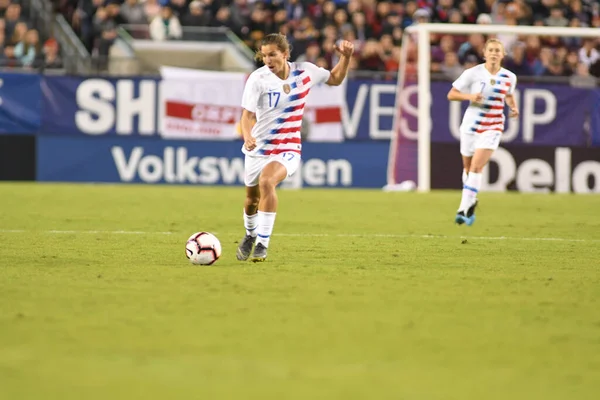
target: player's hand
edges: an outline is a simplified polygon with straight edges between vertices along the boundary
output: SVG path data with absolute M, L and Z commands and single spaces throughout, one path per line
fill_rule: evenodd
M 475 94 L 471 94 L 470 99 L 471 102 L 476 103 L 482 103 L 483 99 L 483 97 L 482 93 L 477 93 Z
M 254 137 L 250 136 L 249 138 L 245 139 L 244 146 L 247 149 L 245 150 L 251 151 L 255 149 L 256 147 L 256 141 Z
M 515 107 L 511 108 L 510 107 L 509 117 L 512 118 L 516 118 L 520 115 L 519 112 L 518 108 L 513 108 Z
M 334 49 L 343 56 L 347 57 L 351 57 L 354 51 L 354 46 L 351 42 L 343 40 L 335 44 Z

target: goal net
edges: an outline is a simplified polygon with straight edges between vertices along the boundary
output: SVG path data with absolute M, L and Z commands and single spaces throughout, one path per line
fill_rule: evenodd
M 425 193 L 432 189 L 432 171 L 447 169 L 438 156 L 443 149 L 436 142 L 451 143 L 455 152 L 442 158 L 453 157 L 457 166 L 461 165 L 458 149 L 459 126 L 467 103 L 448 102 L 446 95 L 454 81 L 464 69 L 482 63 L 482 41 L 495 36 L 504 43 L 507 54 L 503 62 L 504 67 L 521 66 L 513 70 L 518 78 L 516 97 L 521 114 L 518 120 L 510 121 L 508 117 L 503 142 L 510 141 L 525 145 L 535 143 L 534 137 L 544 139 L 545 129 L 555 136 L 570 129 L 589 131 L 591 124 L 600 119 L 599 100 L 590 95 L 598 81 L 598 62 L 593 58 L 600 48 L 599 30 L 594 28 L 423 23 L 408 27 L 403 35 L 397 85 L 394 121 L 389 154 L 386 191 L 417 189 Z M 442 186 L 460 188 L 461 169 L 442 171 L 445 179 L 453 182 Z M 566 134 L 564 139 L 546 142 L 557 146 L 574 144 Z M 433 188 L 441 187 L 434 183 Z

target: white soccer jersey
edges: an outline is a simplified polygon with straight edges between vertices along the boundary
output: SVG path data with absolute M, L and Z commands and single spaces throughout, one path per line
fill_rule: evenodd
M 453 83 L 453 87 L 463 93 L 473 94 L 478 93 L 482 93 L 483 99 L 482 103 L 475 103 L 471 102 L 465 112 L 460 128 L 460 132 L 469 134 L 480 133 L 487 131 L 504 131 L 505 115 L 504 117 L 505 98 L 507 94 L 513 94 L 516 86 L 517 80 L 516 75 L 505 68 L 501 68 L 497 74 L 493 75 L 485 68 L 484 64 L 480 64 L 464 71 L 458 79 Z
M 301 128 L 306 98 L 312 86 L 327 82 L 331 72 L 308 62 L 299 63 L 289 63 L 290 71 L 288 79 L 282 80 L 265 66 L 258 69 L 249 76 L 243 92 L 242 107 L 248 111 L 256 113 L 257 121 L 252 130 L 251 134 L 256 140 L 256 148 L 251 151 L 241 148 L 245 154 L 255 156 L 267 156 L 287 152 L 301 153 Z

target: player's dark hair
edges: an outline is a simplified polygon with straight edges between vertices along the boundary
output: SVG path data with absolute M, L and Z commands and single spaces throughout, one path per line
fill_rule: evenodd
M 264 37 L 260 42 L 259 46 L 255 54 L 255 59 L 258 61 L 262 61 L 263 56 L 261 50 L 262 46 L 274 44 L 283 53 L 288 52 L 288 59 L 291 50 L 291 46 L 287 39 L 285 35 L 278 33 L 269 34 Z

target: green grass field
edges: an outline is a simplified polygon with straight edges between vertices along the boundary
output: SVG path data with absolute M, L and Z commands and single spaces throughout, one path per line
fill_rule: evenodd
M 0 399 L 37 399 L 463 399 L 597 399 L 600 392 L 600 197 L 482 193 L 477 223 L 468 229 L 451 223 L 459 198 L 459 192 L 385 193 L 378 191 L 324 190 L 280 191 L 281 204 L 267 263 L 252 264 L 235 261 L 235 244 L 241 237 L 242 188 L 21 184 L 0 184 Z M 188 236 L 199 229 L 215 232 L 223 244 L 223 257 L 212 267 L 194 267 L 187 262 L 183 249 Z

